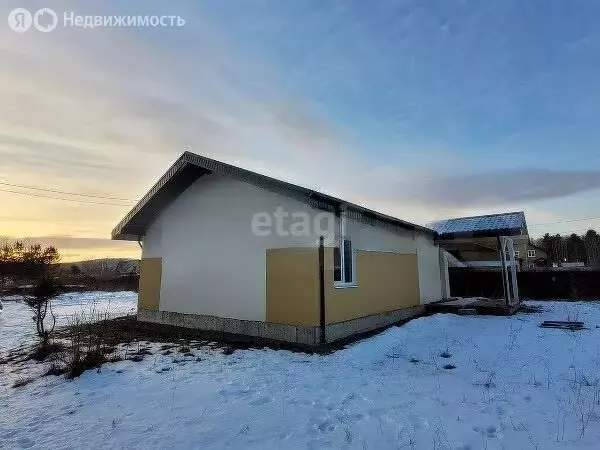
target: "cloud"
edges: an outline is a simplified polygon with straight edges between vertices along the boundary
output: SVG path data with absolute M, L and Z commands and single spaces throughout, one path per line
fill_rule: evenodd
M 302 99 L 294 98 L 280 92 L 277 80 L 265 67 L 226 42 L 221 32 L 213 29 L 196 16 L 186 26 L 177 31 L 178 51 L 148 42 L 136 35 L 136 31 L 115 29 L 89 30 L 64 29 L 48 35 L 24 35 L 18 40 L 5 29 L 0 49 L 0 55 L 6 63 L 0 78 L 0 140 L 6 147 L 18 144 L 26 155 L 38 156 L 41 163 L 49 156 L 66 160 L 62 170 L 52 167 L 67 179 L 78 176 L 71 168 L 87 160 L 96 164 L 111 161 L 113 170 L 126 180 L 125 185 L 131 185 L 132 171 L 142 176 L 145 170 L 164 166 L 187 148 L 222 159 L 244 159 L 264 160 L 264 153 L 301 160 L 302 155 L 318 153 L 322 156 L 349 146 L 343 139 L 341 130 L 335 129 L 324 116 L 312 111 L 313 107 Z M 24 169 L 31 158 L 20 157 L 5 150 L 5 155 Z M 107 3 L 106 10 L 115 9 L 115 4 Z
M 396 193 L 402 198 L 408 193 L 434 205 L 465 208 L 483 206 L 491 207 L 518 203 L 522 204 L 540 200 L 559 198 L 600 188 L 600 171 L 566 171 L 535 169 L 516 169 L 512 170 L 495 171 L 429 178 L 399 183 L 396 187 Z

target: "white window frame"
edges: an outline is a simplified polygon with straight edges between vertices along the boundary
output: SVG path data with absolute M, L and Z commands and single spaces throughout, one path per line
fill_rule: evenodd
M 346 218 L 342 209 L 339 216 L 338 244 L 340 256 L 340 273 L 341 281 L 334 281 L 334 287 L 338 288 L 357 287 L 356 282 L 356 262 L 354 245 L 352 247 L 352 240 L 350 236 L 346 236 Z M 346 282 L 345 277 L 346 272 L 345 267 L 345 256 L 344 241 L 346 237 L 350 240 L 351 246 L 351 254 L 352 262 L 351 260 L 352 280 Z
M 536 253 L 535 249 L 528 249 L 527 254 L 528 258 L 534 258 L 536 257 Z

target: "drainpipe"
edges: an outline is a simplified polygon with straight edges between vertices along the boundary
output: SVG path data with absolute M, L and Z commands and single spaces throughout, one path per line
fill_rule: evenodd
M 509 298 L 510 292 L 509 294 L 508 275 L 508 271 L 506 266 L 506 262 L 503 256 L 503 248 L 501 237 L 497 236 L 498 249 L 501 262 L 502 283 L 505 301 L 505 303 L 508 307 L 509 303 Z
M 320 236 L 319 241 L 319 253 L 318 251 L 319 259 L 319 294 L 320 316 L 320 329 L 321 333 L 320 340 L 321 344 L 326 344 L 326 325 L 325 308 L 324 265 L 324 236 Z

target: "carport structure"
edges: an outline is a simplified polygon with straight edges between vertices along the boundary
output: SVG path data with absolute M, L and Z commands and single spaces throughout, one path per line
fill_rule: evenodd
M 503 282 L 505 303 L 508 308 L 518 308 L 520 302 L 517 277 L 516 273 L 517 269 L 515 256 L 514 243 L 511 237 L 507 236 L 498 236 L 494 238 L 487 238 L 476 242 L 467 239 L 463 240 L 459 239 L 440 239 L 438 242 L 440 247 L 452 254 L 467 252 L 477 253 L 489 258 L 488 261 L 499 257 L 499 267 Z M 471 270 L 478 270 L 477 267 L 471 267 Z
M 449 219 L 432 223 L 427 225 L 438 232 L 440 246 L 468 266 L 465 270 L 497 270 L 501 273 L 505 305 L 510 309 L 516 309 L 519 305 L 519 293 L 516 273 L 518 268 L 515 249 L 515 242 L 529 241 L 524 212 L 507 213 Z

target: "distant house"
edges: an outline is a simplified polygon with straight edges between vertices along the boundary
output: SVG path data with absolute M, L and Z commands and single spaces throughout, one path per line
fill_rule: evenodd
M 519 270 L 529 270 L 546 263 L 547 255 L 544 250 L 532 243 L 529 236 L 524 212 L 509 212 L 505 213 L 477 216 L 454 218 L 431 223 L 427 225 L 438 232 L 441 246 L 446 249 L 454 256 L 468 266 L 475 267 L 493 267 L 500 268 L 502 263 L 498 251 L 498 245 L 497 241 L 499 236 L 508 236 L 514 241 L 514 256 Z
M 191 153 L 185 152 L 112 232 L 113 239 L 138 241 L 142 247 L 138 310 L 138 320 L 195 328 L 224 333 L 277 340 L 312 346 L 379 328 L 423 312 L 425 304 L 442 299 L 448 291 L 447 261 L 437 243 L 435 231 L 308 189 Z

